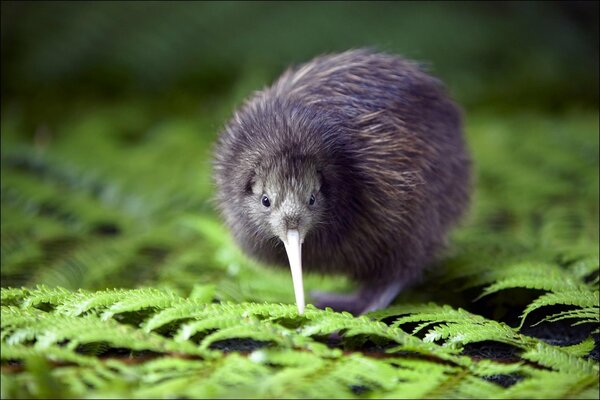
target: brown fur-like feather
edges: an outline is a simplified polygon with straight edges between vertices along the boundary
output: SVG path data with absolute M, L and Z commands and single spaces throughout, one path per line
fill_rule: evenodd
M 337 54 L 321 56 L 297 68 L 286 71 L 272 86 L 254 94 L 240 108 L 221 133 L 215 152 L 214 170 L 218 206 L 237 241 L 247 253 L 265 263 L 287 266 L 286 254 L 280 240 L 280 225 L 285 227 L 291 214 L 306 235 L 302 251 L 304 269 L 309 271 L 346 274 L 359 282 L 362 288 L 354 297 L 340 298 L 337 303 L 331 296 L 322 304 L 358 313 L 386 305 L 400 289 L 414 282 L 443 246 L 448 231 L 466 209 L 469 197 L 470 161 L 462 136 L 461 113 L 440 82 L 423 71 L 415 64 L 397 56 L 366 50 L 355 50 Z M 309 206 L 301 202 L 313 193 L 316 197 L 315 206 Z M 269 196 L 273 204 L 267 209 L 260 203 L 263 195 Z M 379 293 L 389 292 L 385 300 Z

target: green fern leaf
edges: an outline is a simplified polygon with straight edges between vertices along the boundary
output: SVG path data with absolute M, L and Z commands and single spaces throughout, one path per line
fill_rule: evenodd
M 600 321 L 600 315 L 599 317 L 600 309 L 597 307 L 589 307 L 585 308 L 561 312 L 547 316 L 543 320 L 533 325 L 536 325 L 542 322 L 547 321 L 554 322 L 559 320 L 568 319 L 580 319 L 577 321 L 572 324 L 573 326 L 582 324 L 587 323 L 594 323 L 598 324 Z
M 577 281 L 572 277 L 565 278 L 564 276 L 558 275 L 540 276 L 518 276 L 502 279 L 486 287 L 477 299 L 505 289 L 514 288 L 521 288 L 547 290 L 556 292 L 563 291 L 575 291 L 579 290 L 583 291 L 587 288 L 585 285 Z
M 564 290 L 559 292 L 547 293 L 539 297 L 528 305 L 521 316 L 522 321 L 520 326 L 522 326 L 527 316 L 533 311 L 545 306 L 554 305 L 558 304 L 576 306 L 589 309 L 592 311 L 596 310 L 596 314 L 598 314 L 598 308 L 600 303 L 598 291 L 593 292 L 589 290 Z
M 169 291 L 155 289 L 153 288 L 145 288 L 127 291 L 121 300 L 109 307 L 109 309 L 102 313 L 101 319 L 106 320 L 111 318 L 116 314 L 124 313 L 126 312 L 137 311 L 148 308 L 157 309 L 163 309 L 168 307 L 175 303 L 183 301 L 181 297 Z
M 537 343 L 536 346 L 521 354 L 521 358 L 532 361 L 561 372 L 577 374 L 587 374 L 598 373 L 598 364 L 575 356 L 568 351 L 564 351 L 560 348 L 542 343 Z

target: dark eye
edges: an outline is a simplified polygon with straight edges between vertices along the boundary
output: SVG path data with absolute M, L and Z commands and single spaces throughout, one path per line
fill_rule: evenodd
M 311 195 L 309 202 L 309 205 L 314 205 L 314 204 L 316 200 L 314 195 Z
M 265 195 L 263 195 L 261 201 L 263 206 L 268 207 L 270 207 L 270 203 L 269 198 Z

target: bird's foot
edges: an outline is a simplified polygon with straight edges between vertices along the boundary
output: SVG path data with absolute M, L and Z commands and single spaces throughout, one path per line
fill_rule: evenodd
M 355 315 L 359 315 L 364 306 L 359 297 L 357 292 L 349 294 L 342 294 L 314 291 L 316 292 L 311 292 L 311 297 L 313 298 L 314 304 L 317 308 L 326 309 L 324 308 L 329 307 L 336 311 L 347 311 Z
M 322 309 L 329 307 L 336 311 L 347 311 L 355 315 L 360 315 L 368 312 L 387 307 L 402 289 L 403 284 L 399 282 L 393 282 L 385 285 L 362 285 L 360 289 L 353 293 L 349 294 L 341 294 L 321 292 L 312 292 L 311 296 L 314 300 L 314 305 L 318 308 Z

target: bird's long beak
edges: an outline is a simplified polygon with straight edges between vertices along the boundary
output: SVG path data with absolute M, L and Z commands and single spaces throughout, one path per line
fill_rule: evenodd
M 305 305 L 301 257 L 301 239 L 298 230 L 291 229 L 287 231 L 287 238 L 282 238 L 286 250 L 290 265 L 292 276 L 296 302 L 299 314 L 303 314 Z

